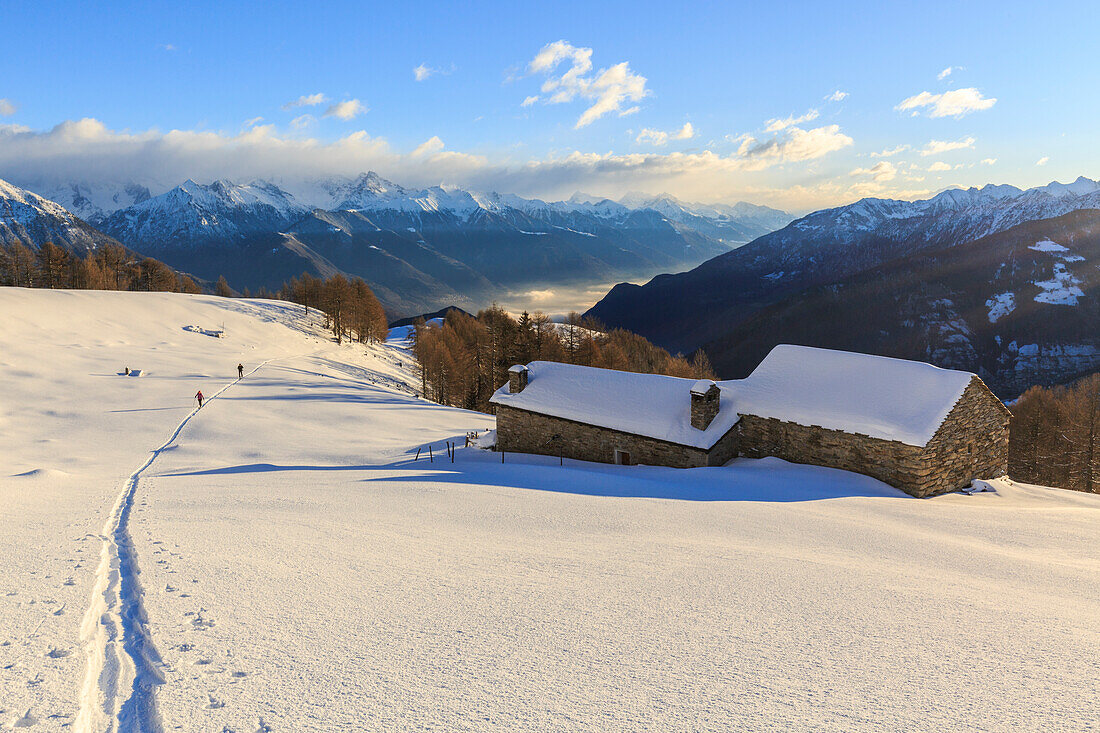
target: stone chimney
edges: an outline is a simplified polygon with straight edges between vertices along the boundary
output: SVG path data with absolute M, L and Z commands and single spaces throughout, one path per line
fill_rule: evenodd
M 508 370 L 509 382 L 509 392 L 515 394 L 523 391 L 528 383 L 529 371 L 527 367 L 523 365 L 514 365 Z
M 690 389 L 691 409 L 691 427 L 705 431 L 719 412 L 720 389 L 713 381 L 704 379 L 696 381 Z

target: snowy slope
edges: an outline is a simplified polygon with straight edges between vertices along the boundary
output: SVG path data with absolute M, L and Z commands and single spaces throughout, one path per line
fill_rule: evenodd
M 336 346 L 321 337 L 295 305 L 197 296 L 0 289 L 5 328 L 0 333 L 0 522 L 0 726 L 33 725 L 32 730 L 104 730 L 111 714 L 140 725 L 154 712 L 165 730 L 508 729 L 512 730 L 703 729 L 1083 729 L 1097 726 L 1098 661 L 1089 651 L 1100 641 L 1100 549 L 1093 540 L 1100 513 L 1098 497 L 997 481 L 995 493 L 915 501 L 867 477 L 767 460 L 692 471 L 571 463 L 458 448 L 454 464 L 442 460 L 443 442 L 492 425 L 492 417 L 431 405 L 407 393 L 408 355 L 397 347 Z M 112 649 L 125 663 L 130 649 L 144 651 L 135 689 L 127 664 L 99 666 Z M 114 586 L 111 561 L 100 572 L 102 551 L 127 557 Z M 139 647 L 108 644 L 112 621 Z M 195 414 L 189 399 L 198 387 L 214 399 Z M 236 362 L 256 371 L 236 384 Z M 141 377 L 117 376 L 124 365 L 144 370 Z M 435 460 L 412 460 L 429 443 Z

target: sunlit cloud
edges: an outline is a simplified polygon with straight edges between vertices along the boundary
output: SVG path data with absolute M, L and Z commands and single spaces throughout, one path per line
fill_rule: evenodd
M 959 71 L 963 70 L 962 67 L 954 66 L 949 66 L 941 71 L 937 76 L 937 79 L 941 81 L 945 79 L 951 75 L 955 71 Z
M 644 128 L 636 138 L 635 142 L 640 144 L 648 142 L 658 146 L 664 146 L 671 140 L 684 140 L 693 138 L 696 134 L 692 125 L 689 121 L 683 125 L 678 131 L 672 132 L 667 132 L 649 128 Z
M 835 124 L 807 130 L 796 127 L 788 127 L 782 134 L 765 141 L 759 141 L 751 136 L 744 136 L 738 150 L 738 156 L 746 162 L 746 170 L 759 170 L 778 163 L 803 161 L 818 158 L 854 144 L 853 139 L 840 131 L 840 126 Z
M 934 118 L 951 117 L 960 118 L 973 112 L 989 109 L 997 102 L 997 98 L 986 98 L 974 87 L 948 91 L 941 94 L 933 94 L 925 91 L 904 100 L 894 108 L 899 111 L 908 111 L 914 116 L 918 116 L 923 109 L 928 116 Z
M 849 172 L 850 177 L 869 176 L 873 181 L 884 182 L 892 180 L 896 177 L 898 172 L 896 167 L 891 163 L 887 161 L 882 161 L 869 168 L 857 168 Z
M 837 90 L 823 98 L 827 101 L 834 102 L 838 102 L 844 99 L 849 96 L 849 93 Z
M 765 132 L 775 132 L 816 119 L 820 115 L 817 109 L 811 109 L 806 113 L 800 117 L 791 116 L 786 118 L 769 120 L 766 124 Z
M 11 116 L 15 114 L 17 110 L 17 105 L 12 101 L 6 98 L 0 98 L 0 116 Z
M 626 61 L 593 73 L 592 48 L 575 47 L 564 39 L 545 45 L 528 65 L 528 74 L 543 74 L 546 78 L 541 87 L 541 96 L 525 98 L 523 106 L 529 106 L 537 101 L 547 104 L 568 103 L 580 98 L 591 103 L 576 121 L 575 130 L 584 127 L 610 113 L 616 113 L 622 116 L 636 112 L 639 108 L 635 106 L 624 109 L 624 103 L 640 101 L 650 93 L 646 88 L 647 79 L 631 71 Z M 566 69 L 561 70 L 564 62 Z
M 290 123 L 292 129 L 300 131 L 310 126 L 316 122 L 316 118 L 312 115 L 307 113 L 294 118 Z
M 288 110 L 308 106 L 316 106 L 327 102 L 328 98 L 323 93 L 315 93 L 317 94 L 304 95 L 295 100 L 282 105 L 283 110 Z
M 350 120 L 368 111 L 367 106 L 357 99 L 351 99 L 330 105 L 323 115 L 326 117 L 335 117 L 344 120 Z
M 998 158 L 986 158 L 981 160 L 981 165 L 991 166 L 997 163 Z
M 1036 166 L 1042 166 L 1046 165 L 1049 161 L 1049 156 L 1044 156 L 1036 161 Z
M 955 141 L 950 141 L 930 140 L 920 152 L 920 155 L 925 157 L 944 153 L 956 150 L 973 148 L 976 141 L 974 137 L 967 137 L 963 139 Z
M 948 164 L 941 161 L 936 161 L 929 166 L 928 169 L 929 172 L 941 172 L 948 171 L 952 170 L 952 166 Z
M 419 82 L 426 80 L 432 76 L 437 75 L 448 75 L 454 72 L 455 68 L 454 63 L 448 68 L 440 68 L 430 67 L 425 64 L 421 64 L 413 69 L 414 79 Z
M 498 191 L 557 201 L 581 189 L 616 198 L 630 191 L 669 192 L 686 200 L 733 202 L 743 200 L 805 210 L 846 203 L 871 191 L 864 183 L 877 186 L 872 195 L 901 196 L 906 191 L 872 179 L 852 185 L 848 177 L 805 185 L 796 180 L 779 185 L 766 170 L 784 167 L 784 176 L 803 175 L 791 166 L 815 161 L 854 142 L 835 125 L 809 129 L 793 127 L 757 141 L 753 136 L 738 136 L 734 151 L 726 155 L 707 149 L 695 152 L 591 153 L 575 151 L 519 160 L 447 150 L 436 135 L 406 151 L 394 148 L 387 140 L 359 129 L 335 140 L 321 140 L 307 134 L 313 117 L 303 114 L 299 127 L 282 132 L 270 124 L 257 124 L 234 133 L 190 130 L 117 131 L 92 118 L 66 122 L 41 132 L 17 125 L 0 125 L 0 169 L 3 177 L 19 185 L 48 182 L 101 181 L 140 182 L 157 195 L 188 178 L 203 182 L 221 178 L 233 180 L 270 179 L 295 194 L 312 190 L 305 182 L 332 177 L 351 177 L 370 169 L 405 186 L 422 187 L 446 183 L 477 191 Z
M 437 136 L 433 136 L 415 148 L 411 154 L 412 156 L 417 157 L 437 152 L 443 150 L 445 146 L 442 140 Z
M 885 149 L 879 152 L 873 152 L 869 155 L 874 158 L 889 158 L 911 149 L 911 146 L 907 144 L 901 144 L 893 148 Z

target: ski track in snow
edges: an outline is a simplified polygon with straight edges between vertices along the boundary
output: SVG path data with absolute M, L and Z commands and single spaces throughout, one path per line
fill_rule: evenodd
M 87 661 L 75 730 L 79 733 L 95 733 L 102 730 L 114 732 L 160 732 L 163 728 L 156 707 L 155 688 L 164 682 L 163 663 L 148 632 L 143 589 L 139 579 L 140 571 L 129 528 L 129 520 L 141 475 L 175 442 L 185 427 L 202 409 L 196 407 L 179 423 L 165 442 L 151 452 L 143 464 L 128 476 L 101 533 L 103 543 L 92 596 L 81 625 L 81 640 L 85 646 Z M 235 380 L 225 385 L 203 403 L 207 405 L 241 380 Z M 261 363 L 246 374 L 246 378 L 276 359 L 271 359 Z

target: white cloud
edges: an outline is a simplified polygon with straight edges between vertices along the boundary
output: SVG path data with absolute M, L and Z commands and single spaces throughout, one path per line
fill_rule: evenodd
M 244 122 L 244 127 L 251 127 L 256 125 L 264 120 L 263 116 L 258 116 L 248 120 Z
M 846 98 L 850 94 L 839 90 L 837 90 L 823 98 L 827 101 L 833 102 L 837 102 L 841 101 Z
M 639 102 L 650 93 L 646 88 L 646 79 L 630 70 L 628 62 L 623 62 L 592 74 L 592 49 L 576 47 L 564 40 L 545 45 L 528 65 L 528 73 L 547 76 L 541 87 L 542 96 L 538 99 L 547 105 L 571 102 L 579 97 L 592 103 L 576 121 L 575 130 L 585 126 L 614 111 L 622 116 L 636 112 L 638 107 L 623 108 L 624 102 Z M 534 103 L 529 96 L 524 102 L 524 107 Z M 569 67 L 564 71 L 558 71 L 564 61 Z
M 799 117 L 792 116 L 782 119 L 772 119 L 767 122 L 765 132 L 775 132 L 816 119 L 819 115 L 818 109 L 810 109 L 807 113 Z
M 1043 166 L 1047 164 L 1049 160 L 1049 156 L 1044 156 L 1036 161 L 1036 166 Z
M 925 91 L 904 100 L 894 108 L 899 111 L 910 111 L 913 116 L 919 115 L 922 109 L 927 108 L 928 116 L 934 118 L 951 117 L 960 118 L 972 112 L 989 109 L 997 102 L 997 98 L 985 98 L 978 89 L 972 87 L 948 91 L 941 94 L 932 94 Z
M 941 161 L 938 161 L 931 164 L 928 168 L 928 172 L 937 172 L 948 171 L 952 170 L 952 166 L 948 164 Z
M 434 75 L 449 75 L 454 72 L 456 68 L 453 62 L 449 68 L 440 68 L 430 67 L 425 64 L 421 64 L 413 69 L 414 79 L 419 82 L 423 81 Z
M 850 171 L 849 175 L 853 177 L 862 176 L 870 176 L 872 180 L 879 182 L 883 182 L 892 180 L 896 177 L 898 172 L 896 167 L 891 163 L 887 161 L 880 161 L 870 168 L 858 168 Z
M 904 197 L 924 193 L 892 188 L 872 180 L 818 179 L 811 185 L 803 183 L 805 171 L 789 166 L 795 162 L 815 160 L 854 143 L 835 126 L 812 129 L 790 128 L 761 142 L 744 136 L 730 155 L 712 151 L 622 154 L 569 152 L 537 158 L 490 157 L 444 149 L 441 141 L 430 140 L 409 151 L 395 150 L 386 139 L 357 130 L 335 140 L 320 140 L 295 129 L 281 132 L 272 124 L 261 124 L 236 132 L 181 130 L 113 131 L 94 118 L 64 122 L 46 131 L 0 124 L 0 171 L 15 184 L 107 180 L 136 181 L 148 186 L 156 195 L 190 177 L 203 182 L 225 177 L 231 180 L 269 179 L 298 194 L 296 183 L 332 176 L 353 176 L 371 169 L 405 186 L 420 187 L 448 183 L 476 190 L 494 190 L 557 201 L 580 189 L 618 198 L 629 191 L 668 192 L 688 200 L 736 202 L 746 200 L 802 211 L 843 204 L 861 195 L 877 195 Z
M 682 126 L 678 131 L 672 133 L 649 128 L 644 128 L 636 138 L 637 143 L 649 142 L 657 146 L 664 146 L 671 140 L 684 140 L 693 138 L 696 135 L 693 127 L 689 121 Z
M 909 150 L 911 146 L 907 144 L 901 144 L 893 148 L 886 149 L 877 153 L 873 152 L 869 155 L 874 158 L 887 158 L 892 157 L 905 151 Z
M 13 116 L 17 110 L 17 104 L 6 98 L 0 98 L 0 116 Z
M 290 124 L 293 129 L 300 131 L 310 126 L 316 122 L 316 118 L 312 115 L 307 113 L 294 118 Z
M 323 115 L 326 117 L 335 117 L 344 120 L 350 120 L 359 115 L 367 112 L 368 108 L 359 99 L 351 99 L 330 105 Z
M 962 67 L 954 66 L 949 66 L 941 71 L 937 76 L 937 79 L 942 81 L 952 74 L 955 71 L 959 71 L 963 70 Z
M 744 136 L 736 153 L 746 163 L 745 170 L 759 170 L 777 164 L 815 159 L 853 144 L 852 138 L 840 132 L 840 126 L 836 124 L 807 130 L 796 127 L 789 127 L 782 134 L 765 141 L 758 141 L 752 136 Z
M 523 107 L 528 107 L 534 104 L 539 101 L 539 96 L 533 95 L 525 98 L 521 105 Z
M 289 110 L 306 106 L 316 106 L 328 101 L 328 99 L 323 93 L 315 93 L 317 94 L 304 95 L 296 99 L 281 106 L 285 110 Z
M 963 139 L 955 141 L 950 141 L 930 140 L 920 152 L 921 156 L 926 156 L 936 155 L 956 150 L 973 148 L 976 141 L 974 137 L 967 137 Z
M 986 158 L 981 161 L 981 165 L 991 166 L 997 163 L 998 158 Z
M 415 148 L 411 154 L 414 158 L 442 151 L 445 147 L 443 141 L 437 136 L 433 136 Z

